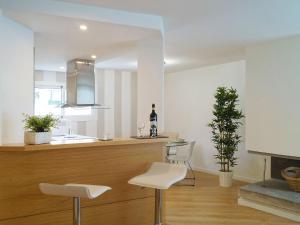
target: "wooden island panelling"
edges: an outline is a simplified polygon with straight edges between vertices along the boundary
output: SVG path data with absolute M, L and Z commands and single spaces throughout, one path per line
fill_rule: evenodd
M 79 183 L 112 186 L 112 190 L 94 200 L 88 200 L 82 199 L 82 224 L 87 225 L 149 225 L 154 223 L 154 191 L 150 189 L 143 189 L 126 183 L 129 179 L 145 171 L 153 161 L 163 161 L 163 148 L 168 139 L 143 140 L 125 139 L 103 142 L 92 140 L 62 142 L 56 142 L 45 145 L 12 145 L 0 146 L 0 225 L 67 225 L 72 224 L 72 198 L 46 196 L 39 192 L 38 183 L 45 182 L 61 184 L 70 183 Z

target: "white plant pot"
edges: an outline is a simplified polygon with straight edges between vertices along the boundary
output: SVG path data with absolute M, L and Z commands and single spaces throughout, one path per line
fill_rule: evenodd
M 25 131 L 24 134 L 24 143 L 27 144 L 43 144 L 50 143 L 52 135 L 52 133 L 50 132 L 33 132 Z
M 231 187 L 232 185 L 233 173 L 232 171 L 228 172 L 225 172 L 219 171 L 219 182 L 221 187 Z

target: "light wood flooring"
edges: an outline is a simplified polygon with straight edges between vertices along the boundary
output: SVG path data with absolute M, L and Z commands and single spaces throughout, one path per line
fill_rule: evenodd
M 239 186 L 247 184 L 236 180 L 232 188 L 225 188 L 219 187 L 218 181 L 218 177 L 213 175 L 197 172 L 196 175 L 197 178 L 196 187 L 184 186 L 175 186 L 165 192 L 164 207 L 164 225 L 300 225 L 300 223 L 295 222 L 273 215 L 269 214 L 253 209 L 247 207 L 239 206 L 237 202 Z

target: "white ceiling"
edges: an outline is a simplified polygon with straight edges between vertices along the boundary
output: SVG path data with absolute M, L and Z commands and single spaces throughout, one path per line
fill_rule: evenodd
M 244 47 L 251 44 L 293 35 L 300 33 L 300 0 L 162 0 L 121 0 L 68 0 L 66 1 L 86 4 L 90 4 L 122 10 L 158 15 L 163 17 L 166 34 L 166 56 L 171 59 L 179 61 L 175 64 L 168 70 L 178 70 L 242 58 Z
M 244 48 L 251 44 L 298 34 L 300 33 L 300 0 L 294 0 L 162 0 L 63 0 L 55 2 L 69 2 L 87 5 L 143 14 L 161 16 L 164 22 L 166 50 L 167 71 L 174 71 L 244 58 Z M 151 34 L 154 30 L 112 24 L 87 21 L 90 27 L 87 33 L 78 33 L 77 25 L 83 21 L 69 18 L 40 15 L 36 13 L 21 13 L 12 11 L 8 15 L 34 29 L 36 33 L 36 39 L 38 64 L 48 64 L 57 61 L 58 63 L 71 57 L 87 57 L 91 54 L 96 54 L 105 57 L 105 62 L 100 62 L 102 68 L 106 64 L 110 67 L 124 67 L 135 64 L 133 54 L 131 52 L 135 42 Z
M 108 58 L 120 57 L 120 55 L 127 54 L 128 51 L 132 51 L 135 47 L 136 41 L 153 34 L 154 31 L 147 29 L 101 22 L 89 21 L 78 19 L 68 18 L 32 13 L 21 13 L 12 11 L 5 14 L 28 27 L 29 27 L 34 31 L 35 47 L 36 69 L 43 70 L 60 70 L 64 71 L 66 67 L 66 61 L 76 58 L 91 59 L 91 55 L 97 55 L 97 61 L 105 60 Z M 87 25 L 88 29 L 85 31 L 81 31 L 78 27 L 82 24 Z M 64 69 L 60 69 L 63 65 Z

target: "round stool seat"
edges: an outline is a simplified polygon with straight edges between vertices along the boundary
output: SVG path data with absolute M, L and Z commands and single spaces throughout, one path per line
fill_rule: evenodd
M 111 188 L 106 186 L 90 185 L 82 184 L 67 184 L 63 185 L 44 183 L 40 183 L 39 185 L 41 192 L 47 195 L 52 195 L 70 197 L 75 197 L 93 199 L 99 196 L 105 192 L 109 190 L 111 190 Z
M 127 182 L 130 184 L 151 188 L 158 189 L 168 189 L 171 185 L 184 179 L 186 175 L 187 171 L 187 169 L 185 165 L 177 164 L 173 164 L 158 162 L 153 162 L 149 170 L 145 173 L 132 178 Z

